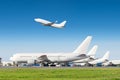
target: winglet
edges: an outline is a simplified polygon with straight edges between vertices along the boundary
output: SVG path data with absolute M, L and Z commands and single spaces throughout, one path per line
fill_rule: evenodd
M 85 54 L 92 39 L 92 36 L 88 36 L 80 45 L 79 47 L 78 45 L 78 47 L 73 53 Z

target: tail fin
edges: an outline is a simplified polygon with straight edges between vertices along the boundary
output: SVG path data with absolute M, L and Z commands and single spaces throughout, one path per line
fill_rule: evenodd
M 98 48 L 98 46 L 97 45 L 93 46 L 93 48 L 88 52 L 87 56 L 89 56 L 93 58 L 94 58 L 95 55 Z
M 64 21 L 59 24 L 53 23 L 55 24 L 50 25 L 50 26 L 58 28 L 63 28 L 65 26 L 66 22 L 67 21 Z
M 109 53 L 111 52 L 107 51 L 103 57 L 102 59 L 104 59 L 108 60 L 109 58 Z
M 92 36 L 88 36 L 80 45 L 73 53 L 84 54 L 85 54 L 90 43 L 92 39 Z
M 65 25 L 67 21 L 64 21 L 60 23 L 60 25 L 65 26 Z

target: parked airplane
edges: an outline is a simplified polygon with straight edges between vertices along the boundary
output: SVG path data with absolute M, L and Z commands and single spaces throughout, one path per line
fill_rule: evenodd
M 107 62 L 109 58 L 109 51 L 107 51 L 103 57 L 90 62 L 87 63 L 94 65 L 95 65 L 95 64 Z
M 38 18 L 33 19 L 37 22 L 38 22 L 45 26 L 49 26 L 57 28 L 63 28 L 65 26 L 66 22 L 66 21 L 61 22 L 63 23 L 57 24 L 56 22 L 58 21 L 52 22 L 42 19 Z
M 94 46 L 93 47 L 88 53 L 87 55 L 86 53 L 87 57 L 88 58 L 78 60 L 72 61 L 74 64 L 77 63 L 85 63 L 90 61 L 95 60 L 95 55 L 98 48 L 98 46 L 96 45 Z
M 50 53 L 52 54 L 46 53 L 37 53 L 39 54 L 33 53 L 32 54 L 28 53 L 16 54 L 11 57 L 10 60 L 11 60 L 15 63 L 13 64 L 25 63 L 29 64 L 33 64 L 37 62 L 54 62 L 54 63 L 58 62 L 58 63 L 62 62 L 66 62 L 75 60 L 82 59 L 87 57 L 86 52 L 89 45 L 91 41 L 92 37 L 90 36 L 88 36 L 81 44 L 73 53 L 68 53 L 70 54 L 66 53 L 52 53 L 54 54 Z
M 103 63 L 103 66 L 120 66 L 120 60 L 111 60 L 105 63 Z
M 115 66 L 119 65 L 120 67 L 120 60 L 112 60 L 108 62 L 112 65 L 117 65 Z

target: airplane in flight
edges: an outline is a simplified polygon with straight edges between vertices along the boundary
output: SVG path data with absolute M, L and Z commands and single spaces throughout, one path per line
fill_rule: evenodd
M 59 24 L 55 23 L 58 21 L 52 22 L 42 19 L 38 18 L 33 19 L 37 22 L 38 22 L 45 26 L 49 26 L 57 28 L 63 28 L 65 26 L 66 22 L 67 21 L 64 21 Z
M 76 50 L 71 53 L 21 53 L 13 55 L 10 59 L 11 61 L 12 59 L 12 62 L 16 65 L 23 63 L 32 64 L 44 62 L 52 63 L 56 63 L 67 62 L 75 60 L 83 59 L 87 57 L 86 52 L 90 43 L 92 39 L 92 36 L 88 36 L 80 45 Z

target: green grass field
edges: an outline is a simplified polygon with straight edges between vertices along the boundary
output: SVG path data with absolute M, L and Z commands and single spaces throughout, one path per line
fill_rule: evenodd
M 0 68 L 0 80 L 120 80 L 120 68 Z

